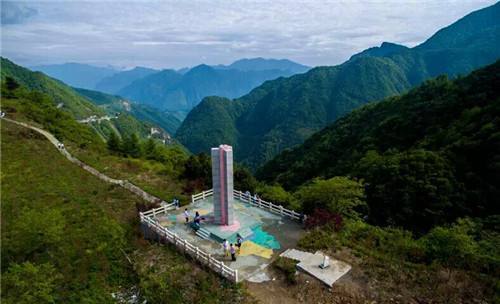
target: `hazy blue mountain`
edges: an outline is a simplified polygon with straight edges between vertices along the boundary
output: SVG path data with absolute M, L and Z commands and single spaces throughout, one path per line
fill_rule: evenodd
M 99 91 L 104 92 L 111 94 L 115 94 L 125 87 L 130 84 L 136 80 L 140 79 L 160 71 L 143 67 L 136 67 L 130 70 L 119 72 L 103 79 L 96 84 L 95 89 Z
M 172 70 L 166 70 L 143 78 L 136 81 L 119 91 L 118 94 L 140 103 L 148 104 L 164 110 L 177 111 L 189 111 L 201 101 L 204 97 L 215 95 L 231 98 L 238 97 L 245 94 L 265 81 L 294 74 L 294 71 L 277 69 L 267 70 L 243 70 L 220 68 L 216 68 L 202 64 L 190 69 L 186 73 L 182 74 Z
M 207 98 L 188 114 L 177 133 L 177 139 L 194 153 L 209 151 L 210 147 L 222 143 L 234 145 L 236 159 L 254 167 L 261 165 L 282 151 L 301 143 L 312 134 L 354 109 L 366 103 L 401 93 L 429 78 L 442 74 L 453 76 L 468 73 L 474 69 L 491 63 L 500 57 L 500 45 L 497 40 L 500 34 L 499 2 L 497 4 L 469 14 L 445 29 L 438 32 L 420 46 L 411 49 L 392 44 L 384 43 L 378 48 L 368 49 L 354 56 L 348 61 L 338 66 L 314 68 L 305 73 L 269 81 L 254 89 L 248 94 L 232 101 L 219 98 Z
M 287 59 L 267 59 L 258 57 L 260 58 L 241 59 L 236 61 L 231 64 L 226 66 L 222 65 L 214 66 L 215 68 L 224 69 L 235 69 L 245 71 L 256 71 L 273 70 L 277 70 L 288 71 L 294 74 L 303 73 L 310 69 L 310 67 L 291 61 Z
M 103 79 L 118 72 L 117 70 L 107 67 L 99 67 L 85 64 L 75 63 L 63 63 L 65 64 L 43 65 L 31 67 L 32 70 L 36 71 L 40 71 L 69 85 L 75 87 L 90 89 L 94 89 L 97 83 Z

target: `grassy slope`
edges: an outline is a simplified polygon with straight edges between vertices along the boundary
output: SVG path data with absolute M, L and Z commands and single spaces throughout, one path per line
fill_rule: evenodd
M 53 293 L 59 302 L 77 302 L 86 301 L 98 303 L 113 302 L 109 294 L 137 283 L 152 303 L 158 303 L 168 298 L 173 304 L 210 298 L 219 303 L 231 302 L 235 299 L 244 300 L 246 296 L 241 290 L 223 281 L 210 272 L 201 271 L 197 266 L 180 255 L 174 249 L 153 247 L 142 241 L 137 229 L 137 216 L 134 205 L 141 200 L 122 188 L 106 184 L 66 160 L 57 151 L 46 139 L 37 134 L 7 122 L 2 123 L 2 271 L 7 270 L 12 263 L 30 261 L 35 264 L 52 263 L 62 278 L 57 281 L 58 287 Z M 40 220 L 60 231 L 56 241 L 47 244 L 47 236 L 40 239 L 41 244 L 35 252 L 28 254 L 24 243 L 37 238 L 33 234 L 40 233 L 44 229 L 24 230 L 19 228 L 18 221 L 25 221 L 30 211 L 34 212 L 35 220 L 26 224 L 39 227 Z M 9 303 L 14 303 L 11 292 L 4 290 L 2 299 Z M 133 268 L 129 265 L 122 250 L 128 253 L 136 264 Z M 63 220 L 58 221 L 48 216 Z
M 75 302 L 85 298 L 106 302 L 111 300 L 109 291 L 117 290 L 119 286 L 133 283 L 133 274 L 120 250 L 130 251 L 133 226 L 135 219 L 134 204 L 141 200 L 122 189 L 108 185 L 64 159 L 47 140 L 39 135 L 7 122 L 2 122 L 2 270 L 7 269 L 11 263 L 29 261 L 36 263 L 48 262 L 54 265 L 63 277 L 56 297 L 62 301 Z M 21 229 L 16 229 L 30 209 L 42 216 L 48 212 L 57 212 L 63 216 L 63 232 L 54 244 L 44 244 L 36 253 L 29 255 L 23 248 L 22 242 L 28 242 L 34 236 Z M 55 224 L 50 218 L 45 218 L 48 225 Z M 37 221 L 28 224 L 38 225 Z M 9 299 L 8 291 L 4 296 Z M 42 244 L 47 240 L 41 239 Z
M 64 104 L 63 108 L 78 118 L 84 118 L 93 114 L 102 115 L 104 112 L 86 99 L 80 95 L 71 88 L 63 83 L 47 76 L 40 72 L 33 72 L 27 69 L 17 65 L 7 59 L 2 57 L 1 60 L 1 76 L 2 80 L 7 76 L 13 77 L 17 82 L 30 89 L 39 91 L 48 94 L 52 98 L 54 103 L 57 104 L 63 103 Z

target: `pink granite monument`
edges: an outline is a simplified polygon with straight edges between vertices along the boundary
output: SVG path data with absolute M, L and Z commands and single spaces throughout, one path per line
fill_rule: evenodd
M 212 148 L 211 151 L 212 173 L 213 191 L 214 215 L 214 223 L 221 225 L 232 225 L 234 220 L 233 203 L 233 154 L 232 147 L 228 145 L 221 145 L 217 148 Z

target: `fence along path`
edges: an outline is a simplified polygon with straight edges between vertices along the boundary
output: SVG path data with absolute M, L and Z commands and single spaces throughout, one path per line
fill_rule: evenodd
M 143 199 L 149 202 L 154 203 L 162 202 L 161 199 L 148 193 L 137 186 L 126 180 L 116 179 L 110 177 L 100 172 L 94 168 L 86 164 L 70 154 L 65 148 L 59 148 L 59 145 L 62 144 L 56 137 L 47 131 L 23 122 L 21 122 L 4 117 L 3 120 L 16 124 L 35 131 L 41 134 L 47 138 L 58 150 L 62 154 L 70 161 L 75 164 L 87 171 L 93 175 L 106 182 L 119 185 L 124 188 L 137 195 Z
M 141 222 L 145 224 L 161 237 L 165 238 L 168 241 L 184 252 L 192 256 L 203 264 L 208 266 L 211 269 L 234 282 L 238 282 L 238 271 L 227 266 L 221 261 L 219 261 L 197 247 L 191 244 L 166 228 L 157 223 L 156 219 L 156 215 L 160 213 L 167 214 L 168 210 L 171 210 L 175 208 L 174 204 L 168 204 L 164 203 L 162 207 L 139 213 Z M 125 180 L 114 179 L 102 173 L 71 155 L 66 149 L 57 147 L 62 143 L 54 136 L 50 133 L 44 130 L 26 123 L 10 119 L 4 117 L 3 120 L 10 122 L 35 131 L 46 137 L 58 150 L 62 154 L 70 161 L 76 164 L 85 170 L 106 182 L 119 185 L 144 199 L 149 202 L 165 202 L 160 199 L 150 194 L 133 184 Z
M 305 216 L 293 210 L 287 209 L 280 205 L 273 204 L 272 202 L 268 202 L 260 198 L 254 199 L 251 195 L 247 195 L 241 191 L 237 190 L 233 190 L 233 196 L 243 202 L 251 205 L 268 211 L 279 215 L 288 217 L 295 220 L 305 220 Z M 192 196 L 192 204 L 199 200 L 204 200 L 204 199 L 213 195 L 213 189 L 212 189 L 193 195 Z
M 174 232 L 171 231 L 167 228 L 160 225 L 156 219 L 156 216 L 160 214 L 167 214 L 169 210 L 175 209 L 175 204 L 169 204 L 158 208 L 152 209 L 148 211 L 140 213 L 140 220 L 142 224 L 144 224 L 161 238 L 169 242 L 185 253 L 191 256 L 204 265 L 231 281 L 235 282 L 239 282 L 238 270 L 225 265 L 223 262 L 218 260 L 198 247 L 190 243 L 186 240 L 180 237 Z

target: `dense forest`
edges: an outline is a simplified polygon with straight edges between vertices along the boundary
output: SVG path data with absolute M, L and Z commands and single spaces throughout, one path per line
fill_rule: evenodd
M 406 94 L 362 107 L 314 135 L 299 147 L 283 153 L 259 169 L 258 176 L 263 180 L 280 183 L 287 189 L 294 189 L 316 177 L 327 178 L 340 175 L 356 177 L 364 182 L 369 208 L 369 221 L 376 224 L 401 226 L 417 232 L 424 232 L 438 224 L 448 223 L 461 216 L 475 216 L 484 217 L 498 212 L 496 201 L 500 193 L 498 182 L 500 178 L 500 101 L 499 97 L 500 79 L 500 61 L 466 77 L 451 81 L 444 76 L 428 81 Z

